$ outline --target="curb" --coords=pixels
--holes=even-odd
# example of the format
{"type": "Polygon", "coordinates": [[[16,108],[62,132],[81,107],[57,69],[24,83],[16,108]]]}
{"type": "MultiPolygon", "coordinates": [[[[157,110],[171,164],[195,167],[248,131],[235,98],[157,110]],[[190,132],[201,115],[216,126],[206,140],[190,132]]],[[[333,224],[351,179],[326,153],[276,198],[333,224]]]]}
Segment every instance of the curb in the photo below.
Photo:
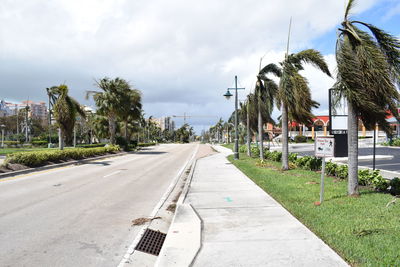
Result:
{"type": "Polygon", "coordinates": [[[129,154],[128,152],[121,152],[119,153],[113,154],[109,154],[96,157],[86,159],[69,161],[68,162],[60,163],[49,165],[47,165],[35,168],[30,168],[16,171],[12,171],[0,174],[0,180],[5,178],[34,172],[39,172],[39,171],[51,169],[70,165],[76,165],[81,164],[95,160],[114,157],[121,156],[129,154]]]}
{"type": "Polygon", "coordinates": [[[180,196],[177,202],[177,207],[163,246],[156,261],[155,266],[190,266],[193,262],[201,248],[202,244],[201,236],[202,228],[202,220],[191,204],[182,204],[186,198],[189,191],[197,161],[197,159],[194,159],[187,180],[180,196]]]}

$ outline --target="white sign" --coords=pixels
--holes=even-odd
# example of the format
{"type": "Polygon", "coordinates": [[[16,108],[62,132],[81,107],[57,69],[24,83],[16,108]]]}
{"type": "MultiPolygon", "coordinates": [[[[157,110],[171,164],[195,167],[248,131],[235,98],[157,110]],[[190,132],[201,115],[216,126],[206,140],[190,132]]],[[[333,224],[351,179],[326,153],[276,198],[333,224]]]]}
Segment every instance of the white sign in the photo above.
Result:
{"type": "Polygon", "coordinates": [[[315,156],[318,157],[334,157],[334,138],[332,137],[316,137],[315,144],[315,156]]]}
{"type": "Polygon", "coordinates": [[[334,130],[346,130],[348,129],[347,120],[347,116],[341,115],[342,116],[338,116],[332,115],[331,118],[331,129],[334,130]]]}

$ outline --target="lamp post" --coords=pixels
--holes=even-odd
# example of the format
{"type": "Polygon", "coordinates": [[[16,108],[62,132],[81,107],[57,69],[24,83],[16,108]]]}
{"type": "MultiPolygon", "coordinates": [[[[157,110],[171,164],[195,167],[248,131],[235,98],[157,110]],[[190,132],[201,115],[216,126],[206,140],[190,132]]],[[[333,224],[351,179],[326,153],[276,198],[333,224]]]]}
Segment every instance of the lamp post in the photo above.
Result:
{"type": "Polygon", "coordinates": [[[238,149],[239,151],[238,138],[238,95],[237,90],[243,90],[246,88],[238,88],[237,85],[237,76],[235,76],[235,88],[228,88],[227,91],[224,95],[228,101],[232,95],[233,96],[230,91],[231,90],[235,90],[235,137],[234,142],[235,140],[234,149],[234,159],[237,160],[239,159],[239,154],[238,149]]]}
{"type": "Polygon", "coordinates": [[[1,126],[0,124],[2,134],[1,141],[1,147],[4,148],[4,132],[5,126],[3,123],[1,126]]]}

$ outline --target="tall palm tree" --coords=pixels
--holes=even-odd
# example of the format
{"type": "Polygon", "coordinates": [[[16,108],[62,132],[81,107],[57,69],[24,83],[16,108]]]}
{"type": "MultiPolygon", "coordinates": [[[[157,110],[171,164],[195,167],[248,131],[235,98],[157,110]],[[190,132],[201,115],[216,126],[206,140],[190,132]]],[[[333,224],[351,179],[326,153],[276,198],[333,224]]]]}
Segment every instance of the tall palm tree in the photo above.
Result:
{"type": "Polygon", "coordinates": [[[70,145],[72,141],[72,137],[77,115],[79,114],[81,117],[85,118],[86,114],[84,110],[77,101],[68,95],[68,87],[64,84],[59,85],[51,87],[48,91],[52,98],[54,102],[53,109],[54,116],[59,128],[59,149],[63,150],[64,146],[64,141],[70,145]]]}
{"type": "Polygon", "coordinates": [[[255,89],[255,93],[257,102],[258,116],[258,123],[259,145],[260,159],[264,160],[263,138],[264,134],[263,127],[264,123],[275,123],[271,116],[273,109],[275,99],[278,89],[277,84],[271,79],[266,76],[270,73],[272,73],[279,77],[281,76],[281,72],[279,68],[274,64],[269,64],[260,71],[258,75],[255,89]]]}
{"type": "Polygon", "coordinates": [[[308,63],[312,65],[326,74],[331,77],[329,69],[322,55],[317,51],[313,49],[308,49],[294,54],[286,55],[285,59],[281,64],[281,77],[277,97],[277,103],[282,113],[281,115],[282,125],[282,170],[289,170],[288,157],[288,124],[289,120],[308,125],[308,124],[312,124],[313,113],[311,112],[312,108],[317,108],[320,104],[311,99],[311,93],[306,79],[298,72],[304,69],[303,64],[308,63]]]}
{"type": "Polygon", "coordinates": [[[223,125],[224,122],[221,117],[218,122],[217,122],[215,126],[217,133],[218,143],[220,143],[220,138],[222,137],[223,125]]]}
{"type": "Polygon", "coordinates": [[[351,10],[355,4],[355,0],[349,0],[337,41],[336,50],[336,57],[338,69],[337,80],[334,87],[338,92],[338,98],[343,96],[347,99],[348,111],[348,164],[349,168],[348,177],[348,195],[358,195],[358,117],[362,120],[363,124],[369,129],[374,129],[377,123],[381,128],[391,135],[389,123],[385,120],[390,111],[399,120],[397,109],[397,104],[400,99],[396,86],[400,85],[399,79],[400,75],[400,43],[398,39],[382,30],[370,24],[359,21],[352,21],[349,16],[351,10]],[[360,26],[366,28],[369,32],[362,30],[360,26]]]}

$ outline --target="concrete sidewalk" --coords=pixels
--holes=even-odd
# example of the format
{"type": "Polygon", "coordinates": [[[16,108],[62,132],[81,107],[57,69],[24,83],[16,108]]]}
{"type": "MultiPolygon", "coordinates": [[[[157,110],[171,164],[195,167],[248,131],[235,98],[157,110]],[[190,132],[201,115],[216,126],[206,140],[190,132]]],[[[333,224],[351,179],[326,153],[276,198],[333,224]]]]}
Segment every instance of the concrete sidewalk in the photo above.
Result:
{"type": "Polygon", "coordinates": [[[279,204],[249,179],[225,158],[231,151],[219,146],[215,148],[222,152],[199,160],[194,171],[190,189],[184,203],[192,205],[202,221],[201,248],[193,262],[192,266],[336,266],[348,266],[345,261],[279,204]]]}

